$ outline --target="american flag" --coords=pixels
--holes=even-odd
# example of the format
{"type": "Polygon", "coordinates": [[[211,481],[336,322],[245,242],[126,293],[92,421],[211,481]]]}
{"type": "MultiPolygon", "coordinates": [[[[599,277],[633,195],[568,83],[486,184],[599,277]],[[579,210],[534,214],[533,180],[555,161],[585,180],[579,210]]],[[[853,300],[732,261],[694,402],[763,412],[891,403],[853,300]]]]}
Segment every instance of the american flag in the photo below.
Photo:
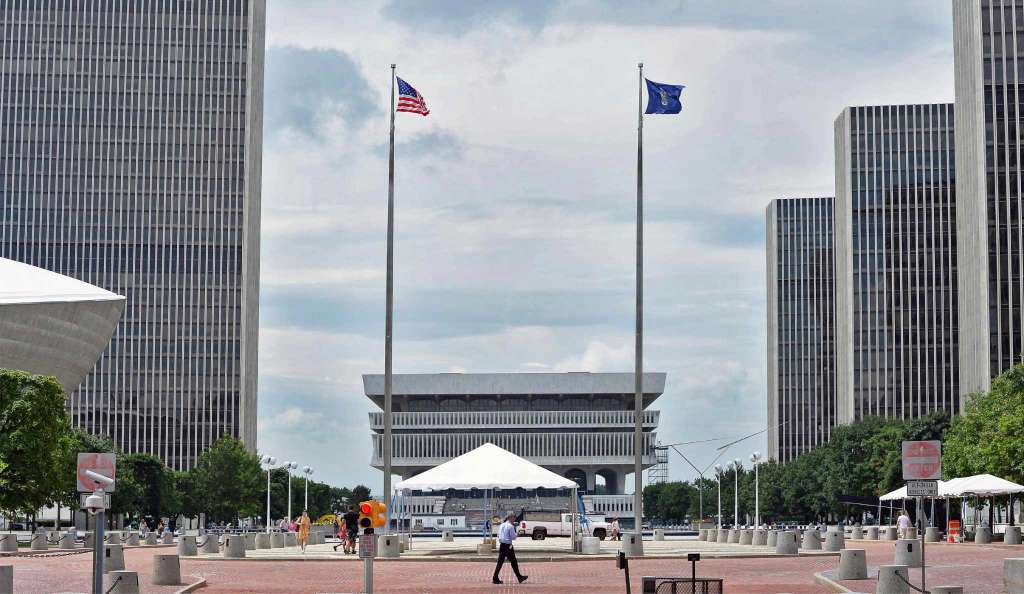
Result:
{"type": "Polygon", "coordinates": [[[423,116],[429,115],[429,110],[427,107],[424,99],[417,90],[400,78],[396,77],[398,85],[399,97],[396,111],[403,112],[417,113],[423,116]]]}

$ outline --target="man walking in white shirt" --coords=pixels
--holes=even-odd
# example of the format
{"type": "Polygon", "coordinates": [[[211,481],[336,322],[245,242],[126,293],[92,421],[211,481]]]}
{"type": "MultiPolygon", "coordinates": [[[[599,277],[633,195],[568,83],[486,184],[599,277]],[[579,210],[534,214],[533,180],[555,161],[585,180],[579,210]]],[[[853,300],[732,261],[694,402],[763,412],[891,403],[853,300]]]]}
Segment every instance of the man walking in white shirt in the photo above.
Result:
{"type": "Polygon", "coordinates": [[[897,524],[899,530],[899,534],[901,539],[906,539],[909,529],[911,526],[911,521],[909,516],[906,511],[907,510],[902,510],[901,515],[898,517],[897,524]]]}
{"type": "Polygon", "coordinates": [[[520,573],[513,545],[513,541],[517,538],[517,533],[515,525],[516,517],[516,513],[508,513],[505,520],[498,529],[499,553],[497,563],[492,580],[492,584],[501,584],[502,582],[499,578],[499,573],[505,560],[508,559],[519,583],[526,581],[528,577],[520,573]]]}

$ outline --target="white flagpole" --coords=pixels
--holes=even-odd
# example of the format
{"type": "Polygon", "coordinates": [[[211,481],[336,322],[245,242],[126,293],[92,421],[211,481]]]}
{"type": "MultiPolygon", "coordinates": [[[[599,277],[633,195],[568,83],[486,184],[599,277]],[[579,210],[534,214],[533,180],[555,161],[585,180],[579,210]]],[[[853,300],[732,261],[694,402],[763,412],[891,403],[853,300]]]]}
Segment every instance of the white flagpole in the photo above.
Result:
{"type": "MultiPolygon", "coordinates": [[[[384,428],[382,453],[384,478],[382,499],[386,502],[390,502],[391,488],[392,443],[392,332],[393,310],[394,208],[394,156],[395,134],[395,64],[391,64],[390,140],[389,147],[387,234],[386,295],[385,346],[384,399],[384,428]]],[[[389,534],[391,527],[386,527],[389,534]]]]}
{"type": "Polygon", "coordinates": [[[643,157],[642,146],[643,116],[642,107],[643,85],[643,62],[638,64],[638,142],[637,165],[637,206],[636,269],[635,376],[634,472],[635,483],[634,508],[635,533],[637,537],[637,548],[633,550],[642,556],[642,496],[643,486],[642,475],[643,409],[642,355],[643,339],[643,157]]]}

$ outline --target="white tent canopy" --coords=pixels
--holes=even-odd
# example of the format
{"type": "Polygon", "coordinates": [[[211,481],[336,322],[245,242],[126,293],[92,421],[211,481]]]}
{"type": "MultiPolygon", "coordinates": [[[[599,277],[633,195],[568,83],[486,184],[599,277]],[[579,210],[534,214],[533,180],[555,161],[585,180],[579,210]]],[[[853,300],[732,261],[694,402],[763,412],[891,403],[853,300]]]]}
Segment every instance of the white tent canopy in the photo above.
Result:
{"type": "Polygon", "coordinates": [[[395,484],[397,489],[432,491],[448,489],[503,489],[526,488],[573,489],[579,487],[575,481],[561,476],[488,442],[464,454],[413,477],[395,484]]]}
{"type": "MultiPolygon", "coordinates": [[[[938,498],[951,497],[978,496],[986,497],[1011,494],[1024,492],[1024,486],[987,474],[981,474],[972,476],[957,478],[946,481],[938,480],[938,498]]],[[[900,500],[908,498],[906,485],[882,496],[878,499],[883,501],[900,500]]]]}

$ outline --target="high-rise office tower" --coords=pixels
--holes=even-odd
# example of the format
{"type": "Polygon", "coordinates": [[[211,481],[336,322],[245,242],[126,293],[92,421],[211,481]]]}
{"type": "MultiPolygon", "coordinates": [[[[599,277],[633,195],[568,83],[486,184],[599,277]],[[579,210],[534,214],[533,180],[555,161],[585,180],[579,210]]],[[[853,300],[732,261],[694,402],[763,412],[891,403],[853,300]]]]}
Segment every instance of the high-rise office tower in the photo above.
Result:
{"type": "Polygon", "coordinates": [[[1021,313],[1024,297],[1024,234],[1021,169],[1021,83],[1024,78],[1024,7],[1019,0],[953,0],[956,140],[956,196],[959,272],[960,348],[960,390],[962,394],[989,389],[991,378],[1022,360],[1024,349],[1024,320],[1021,313]]]}
{"type": "Polygon", "coordinates": [[[897,418],[917,417],[938,409],[959,412],[957,357],[957,245],[954,177],[953,106],[948,104],[846,107],[835,120],[836,196],[835,206],[837,345],[837,423],[845,424],[870,416],[897,418]]]}
{"type": "Polygon", "coordinates": [[[94,433],[109,434],[123,451],[154,453],[176,469],[189,468],[201,451],[224,433],[237,436],[255,449],[263,64],[265,0],[0,0],[0,256],[29,263],[103,287],[127,298],[125,310],[111,343],[85,381],[69,397],[72,423],[94,433]]]}
{"type": "Polygon", "coordinates": [[[834,259],[833,216],[833,197],[774,199],[767,209],[768,377],[768,456],[781,462],[787,462],[802,453],[826,442],[836,421],[834,259]]]}

